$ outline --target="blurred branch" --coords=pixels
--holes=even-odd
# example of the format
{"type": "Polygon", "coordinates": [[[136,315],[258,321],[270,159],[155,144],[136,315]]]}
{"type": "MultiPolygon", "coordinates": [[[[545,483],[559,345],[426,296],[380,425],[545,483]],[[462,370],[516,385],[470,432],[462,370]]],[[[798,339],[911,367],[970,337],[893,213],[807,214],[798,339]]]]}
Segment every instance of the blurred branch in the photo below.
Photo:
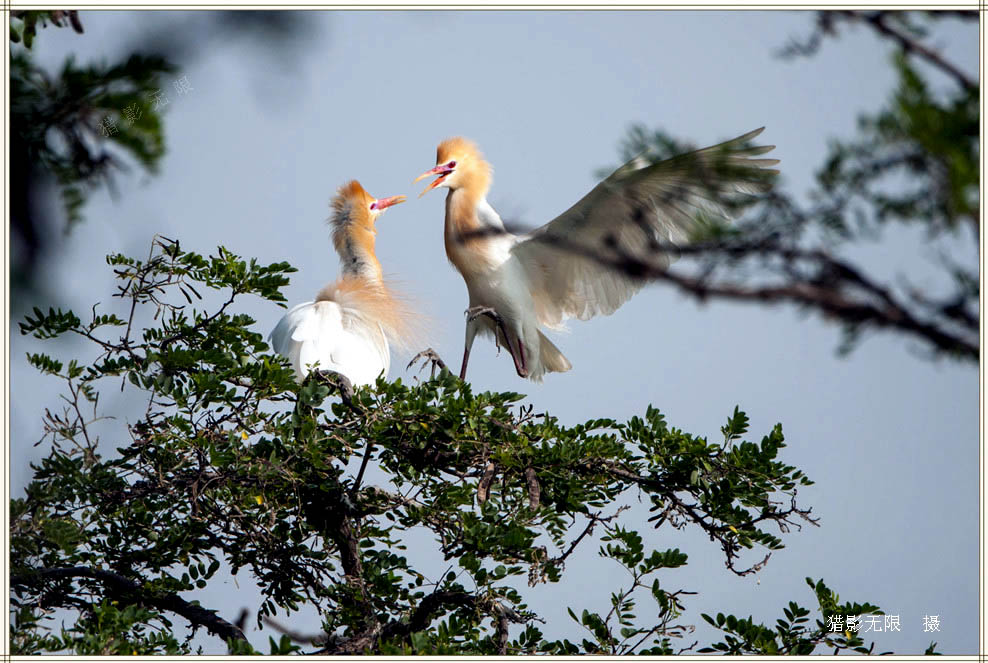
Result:
{"type": "MultiPolygon", "coordinates": [[[[919,57],[956,80],[967,91],[978,89],[978,82],[970,77],[936,51],[922,42],[918,34],[908,34],[906,29],[891,25],[889,19],[900,21],[904,23],[908,20],[905,13],[900,11],[825,10],[818,12],[816,28],[809,37],[802,41],[793,41],[781,52],[783,56],[805,56],[815,54],[825,37],[836,35],[836,21],[841,20],[866,24],[880,34],[891,39],[907,53],[919,57]]],[[[956,11],[944,12],[932,11],[928,15],[944,14],[968,20],[978,20],[979,13],[975,11],[956,11]]]]}
{"type": "Polygon", "coordinates": [[[303,644],[307,644],[321,646],[331,639],[324,633],[307,634],[293,629],[280,623],[268,616],[261,616],[263,623],[289,638],[293,641],[303,644]]]}
{"type": "MultiPolygon", "coordinates": [[[[979,356],[979,344],[977,340],[977,321],[969,315],[958,315],[957,320],[969,329],[973,337],[966,338],[950,332],[934,322],[919,320],[888,289],[878,286],[848,264],[819,251],[806,251],[797,256],[791,249],[784,250],[760,249],[758,253],[806,261],[812,264],[817,276],[776,286],[745,287],[730,283],[711,283],[707,278],[683,276],[666,269],[649,272],[653,278],[671,283],[702,301],[711,296],[727,299],[756,301],[767,303],[786,301],[814,308],[852,325],[868,325],[898,329],[930,342],[939,350],[977,361],[979,356]],[[851,288],[861,289],[862,295],[856,298],[845,292],[851,288]]],[[[956,306],[942,305],[941,311],[956,311],[956,306]]]]}
{"type": "MultiPolygon", "coordinates": [[[[863,19],[877,31],[892,38],[907,52],[918,56],[950,75],[963,87],[968,90],[975,90],[978,86],[977,82],[966,75],[957,67],[945,59],[937,52],[927,47],[917,39],[904,33],[900,30],[894,28],[887,23],[886,18],[888,12],[882,11],[874,12],[849,12],[863,19]]],[[[969,13],[976,17],[977,13],[973,11],[969,13]]]]}
{"type": "MultiPolygon", "coordinates": [[[[723,240],[683,246],[656,242],[649,247],[653,252],[649,255],[634,255],[611,243],[600,246],[587,246],[560,235],[541,234],[535,240],[608,267],[630,278],[643,281],[666,281],[702,301],[712,297],[768,303],[789,302],[818,310],[856,328],[872,327],[894,329],[928,342],[941,351],[978,362],[980,345],[978,317],[964,308],[964,299],[951,298],[942,302],[916,295],[912,298],[931,313],[945,316],[955,323],[956,330],[934,318],[923,319],[888,288],[880,285],[849,263],[831,255],[822,249],[806,249],[783,245],[777,237],[771,236],[758,240],[723,240]],[[778,284],[746,286],[734,281],[718,282],[711,280],[719,259],[721,266],[750,257],[758,257],[787,280],[778,284]],[[706,259],[708,268],[693,276],[678,273],[665,266],[668,255],[706,259]]],[[[501,229],[486,228],[480,231],[464,234],[463,242],[475,237],[487,237],[509,232],[501,229]]]]}

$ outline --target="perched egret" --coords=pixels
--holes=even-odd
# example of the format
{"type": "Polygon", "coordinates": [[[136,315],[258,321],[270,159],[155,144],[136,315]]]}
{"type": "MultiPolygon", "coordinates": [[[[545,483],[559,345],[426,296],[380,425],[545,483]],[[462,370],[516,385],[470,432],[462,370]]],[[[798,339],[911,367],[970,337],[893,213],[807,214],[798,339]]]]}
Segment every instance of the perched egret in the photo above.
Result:
{"type": "Polygon", "coordinates": [[[316,363],[319,369],[335,371],[346,376],[354,386],[372,384],[381,373],[386,375],[390,366],[389,340],[403,344],[416,324],[416,315],[385,281],[375,253],[376,220],[389,207],[405,201],[405,195],[374,199],[355,179],[341,187],[332,202],[333,243],[341,261],[341,275],[338,280],[323,287],[312,301],[297,305],[283,317],[269,336],[273,349],[289,359],[295,369],[297,381],[301,382],[316,363]]]}
{"type": "Polygon", "coordinates": [[[616,256],[646,257],[652,265],[666,267],[676,258],[671,252],[654,247],[685,244],[701,220],[729,220],[733,213],[727,195],[765,192],[777,170],[769,169],[779,160],[751,158],[775,148],[748,144],[763,128],[723,143],[651,164],[639,156],[623,165],[560,216],[528,234],[516,235],[506,231],[500,216],[485,199],[491,183],[491,168],[475,144],[459,136],[439,143],[436,166],[414,180],[437,176],[420,195],[438,187],[447,187],[444,239],[447,256],[465,280],[470,297],[460,378],[464,378],[473,341],[478,333],[490,335],[510,352],[518,375],[540,382],[545,372],[565,372],[572,364],[540,330],[540,325],[558,330],[567,317],[586,318],[611,314],[647,282],[630,271],[618,269],[608,258],[616,256]]]}

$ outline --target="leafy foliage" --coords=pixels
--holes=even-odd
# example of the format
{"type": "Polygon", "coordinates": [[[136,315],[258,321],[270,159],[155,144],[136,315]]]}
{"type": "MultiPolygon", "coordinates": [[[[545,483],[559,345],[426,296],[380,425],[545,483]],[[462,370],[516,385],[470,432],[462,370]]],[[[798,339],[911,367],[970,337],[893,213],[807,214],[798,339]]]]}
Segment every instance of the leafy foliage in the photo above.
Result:
{"type": "Polygon", "coordinates": [[[67,628],[63,627],[59,635],[50,635],[37,628],[39,616],[27,608],[21,608],[15,617],[14,626],[16,647],[23,654],[41,654],[47,652],[71,651],[75,654],[99,656],[114,655],[180,654],[184,649],[171,633],[170,623],[162,618],[159,624],[153,624],[158,617],[155,613],[132,604],[120,609],[118,600],[104,600],[98,603],[89,605],[84,616],[67,628]]]}
{"type": "Polygon", "coordinates": [[[819,647],[832,647],[834,656],[845,650],[869,655],[874,654],[874,643],[866,647],[864,641],[858,634],[858,629],[846,630],[834,627],[832,618],[850,615],[858,617],[882,614],[878,606],[849,602],[839,604],[839,596],[830,590],[823,582],[806,578],[806,582],[816,595],[821,616],[812,628],[808,626],[810,611],[793,602],[783,609],[785,619],[778,619],[774,629],[761,624],[755,624],[751,618],[741,619],[720,613],[713,617],[704,613],[703,619],[713,626],[727,633],[725,640],[700,650],[701,654],[716,652],[736,655],[741,654],[774,655],[810,655],[819,647]]]}
{"type": "MultiPolygon", "coordinates": [[[[742,575],[761,567],[791,529],[814,519],[796,503],[797,489],[811,481],[778,458],[785,445],[780,425],[756,442],[746,441],[748,417],[736,407],[718,444],[670,427],[656,408],[623,424],[606,418],[570,427],[526,404],[519,393],[479,393],[446,371],[421,384],[379,381],[375,387],[352,390],[341,375],[316,372],[299,386],[287,361],[271,354],[251,319],[234,308],[244,295],[279,303],[293,267],[242,260],[222,248],[209,258],[183,249],[178,242],[158,237],[146,260],[109,255],[129,315],[98,314],[85,323],[72,312],[35,310],[20,329],[43,339],[77,334],[99,347],[99,356],[88,362],[32,355],[31,362],[65,382],[65,410],[44,414],[50,452],[38,465],[24,497],[12,501],[11,573],[14,590],[14,648],[19,654],[70,651],[80,654],[189,653],[192,640],[176,641],[171,620],[175,614],[221,639],[232,653],[255,653],[239,625],[181,596],[208,587],[223,572],[250,576],[263,593],[256,620],[285,632],[269,642],[272,653],[301,652],[395,654],[596,653],[672,654],[692,626],[681,622],[689,592],[669,587],[688,556],[677,549],[652,549],[629,507],[630,497],[645,496],[651,505],[653,527],[699,527],[722,549],[725,566],[742,575]],[[569,613],[587,632],[581,641],[549,637],[523,597],[524,587],[563,581],[567,559],[600,533],[600,556],[628,570],[629,583],[614,590],[605,609],[574,605],[569,613]],[[148,405],[111,429],[113,453],[96,436],[99,396],[109,382],[137,390],[148,405]],[[313,606],[323,618],[323,632],[308,637],[289,632],[276,619],[313,606]],[[54,608],[77,615],[58,636],[47,630],[54,608]],[[767,550],[766,557],[743,569],[736,564],[755,546],[767,550]],[[153,324],[138,330],[139,310],[153,310],[153,324]],[[432,547],[406,547],[426,535],[432,547]],[[191,306],[217,300],[212,313],[191,306]]],[[[800,633],[799,652],[834,643],[823,632],[800,633]]],[[[728,647],[769,650],[761,634],[728,647]]],[[[738,621],[724,622],[731,634],[740,634],[738,621]]],[[[782,649],[795,635],[779,634],[782,649]]]]}

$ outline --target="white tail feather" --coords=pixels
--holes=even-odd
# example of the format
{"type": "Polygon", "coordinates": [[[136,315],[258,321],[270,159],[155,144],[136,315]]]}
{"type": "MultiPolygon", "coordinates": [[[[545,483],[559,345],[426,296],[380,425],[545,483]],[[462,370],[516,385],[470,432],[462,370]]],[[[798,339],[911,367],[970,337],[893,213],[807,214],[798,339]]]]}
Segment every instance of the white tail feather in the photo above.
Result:
{"type": "Polygon", "coordinates": [[[554,344],[540,331],[538,333],[540,344],[539,352],[540,358],[539,364],[542,370],[536,375],[534,371],[529,376],[532,380],[541,381],[542,375],[546,372],[566,372],[572,368],[572,364],[554,344]]]}

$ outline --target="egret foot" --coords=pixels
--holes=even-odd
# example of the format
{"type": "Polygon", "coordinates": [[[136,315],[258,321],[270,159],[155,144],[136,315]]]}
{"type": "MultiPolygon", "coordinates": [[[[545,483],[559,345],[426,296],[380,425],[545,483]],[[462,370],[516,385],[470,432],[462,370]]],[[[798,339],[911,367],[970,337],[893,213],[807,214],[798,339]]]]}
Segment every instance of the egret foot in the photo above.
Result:
{"type": "Polygon", "coordinates": [[[434,378],[438,367],[440,371],[448,371],[447,366],[436,352],[430,347],[420,352],[412,358],[405,370],[410,369],[418,360],[423,360],[422,366],[419,371],[425,368],[426,364],[431,363],[431,370],[430,379],[434,378]]]}
{"type": "MultiPolygon", "coordinates": [[[[353,389],[352,382],[343,374],[333,371],[316,368],[308,373],[300,385],[305,386],[313,382],[319,382],[327,385],[338,392],[343,403],[353,409],[353,389]]],[[[294,412],[300,422],[302,417],[311,416],[313,407],[318,404],[310,401],[299,393],[299,397],[296,401],[294,412]]],[[[296,441],[302,442],[302,428],[301,423],[295,423],[293,430],[293,436],[296,441]]]]}
{"type": "MultiPolygon", "coordinates": [[[[505,323],[503,318],[494,308],[483,306],[477,306],[469,308],[465,312],[468,323],[483,315],[485,315],[492,319],[506,340],[508,338],[505,323]]],[[[501,348],[498,335],[495,333],[494,338],[496,346],[499,352],[501,348]]],[[[510,344],[508,344],[509,348],[510,351],[510,344]]]]}
{"type": "Polygon", "coordinates": [[[316,380],[324,383],[336,389],[340,395],[342,401],[348,405],[352,405],[353,389],[353,385],[349,378],[344,374],[333,371],[320,369],[311,371],[306,380],[316,380]]]}
{"type": "MultiPolygon", "coordinates": [[[[503,317],[493,308],[484,306],[475,306],[466,310],[467,321],[469,322],[483,315],[490,317],[501,332],[513,361],[518,375],[524,379],[529,375],[524,356],[524,351],[520,336],[518,340],[518,352],[516,353],[511,343],[503,317]]],[[[464,356],[463,367],[461,371],[461,379],[464,379],[468,352],[464,356]]],[[[495,332],[495,342],[499,350],[498,336],[495,332]]]]}

